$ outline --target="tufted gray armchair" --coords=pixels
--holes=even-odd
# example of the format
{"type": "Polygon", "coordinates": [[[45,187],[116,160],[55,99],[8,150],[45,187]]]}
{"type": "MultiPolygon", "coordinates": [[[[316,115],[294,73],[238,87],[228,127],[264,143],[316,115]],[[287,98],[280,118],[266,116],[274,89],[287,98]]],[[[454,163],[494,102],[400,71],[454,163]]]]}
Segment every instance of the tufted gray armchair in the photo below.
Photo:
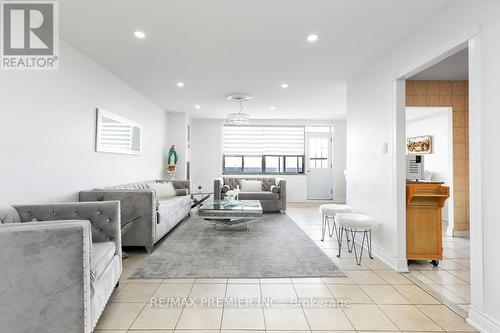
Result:
{"type": "Polygon", "coordinates": [[[92,332],[107,302],[119,280],[122,270],[120,220],[120,203],[116,200],[115,201],[89,202],[14,206],[15,209],[0,209],[0,265],[2,269],[0,277],[0,321],[3,330],[13,333],[30,332],[92,332]]]}

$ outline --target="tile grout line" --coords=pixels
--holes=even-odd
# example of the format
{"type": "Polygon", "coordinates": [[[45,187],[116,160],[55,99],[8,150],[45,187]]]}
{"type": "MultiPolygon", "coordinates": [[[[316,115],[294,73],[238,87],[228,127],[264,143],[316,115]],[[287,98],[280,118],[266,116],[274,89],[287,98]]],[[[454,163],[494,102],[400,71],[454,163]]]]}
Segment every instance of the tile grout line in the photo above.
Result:
{"type": "MultiPolygon", "coordinates": [[[[173,329],[174,331],[176,330],[182,316],[184,312],[186,306],[185,304],[182,308],[181,313],[180,311],[179,317],[178,317],[173,329]]],[[[196,280],[197,279],[195,279],[191,287],[187,297],[189,297],[194,287],[196,280]]]]}
{"type": "Polygon", "coordinates": [[[305,312],[303,308],[302,304],[300,300],[300,297],[295,287],[295,282],[294,284],[292,279],[292,286],[294,290],[297,297],[298,303],[299,301],[300,308],[304,317],[305,320],[309,329],[309,331],[312,331],[312,329],[310,325],[309,320],[308,320],[305,312]]]}
{"type": "MultiPolygon", "coordinates": [[[[264,303],[261,308],[262,312],[262,315],[264,324],[264,328],[265,332],[267,330],[267,326],[265,313],[264,308],[264,303]]],[[[259,278],[259,287],[261,298],[262,303],[264,300],[264,296],[262,290],[261,280],[259,278]]]]}
{"type": "MultiPolygon", "coordinates": [[[[137,320],[140,315],[144,310],[150,301],[149,302],[145,302],[145,303],[135,318],[132,322],[130,326],[126,329],[127,331],[130,330],[130,329],[137,320]]],[[[154,294],[159,288],[161,285],[161,283],[160,283],[151,296],[150,299],[151,301],[151,298],[154,294]]]]}

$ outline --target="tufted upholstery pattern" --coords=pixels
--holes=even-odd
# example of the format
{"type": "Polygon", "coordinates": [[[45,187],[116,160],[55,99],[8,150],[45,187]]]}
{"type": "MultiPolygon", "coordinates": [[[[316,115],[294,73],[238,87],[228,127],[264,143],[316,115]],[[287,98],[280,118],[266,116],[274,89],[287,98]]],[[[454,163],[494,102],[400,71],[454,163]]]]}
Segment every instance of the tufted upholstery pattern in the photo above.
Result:
{"type": "Polygon", "coordinates": [[[9,332],[92,332],[121,275],[122,270],[120,216],[120,201],[100,201],[53,204],[23,205],[12,206],[16,209],[0,209],[0,214],[7,223],[0,224],[0,243],[6,246],[0,248],[0,265],[3,269],[0,280],[0,307],[6,311],[0,311],[0,321],[9,332]],[[44,313],[43,320],[40,320],[40,313],[44,313]]]}
{"type": "Polygon", "coordinates": [[[189,193],[190,181],[182,180],[167,181],[165,180],[147,180],[138,182],[123,184],[107,187],[102,188],[98,188],[95,190],[104,189],[135,189],[146,190],[150,189],[149,185],[156,183],[166,183],[170,182],[176,190],[177,195],[188,195],[189,193]]]}
{"type": "Polygon", "coordinates": [[[276,178],[246,178],[248,177],[243,178],[229,177],[224,177],[223,180],[223,185],[228,185],[231,191],[237,188],[237,185],[241,187],[240,182],[241,179],[250,180],[255,180],[262,181],[262,191],[271,191],[271,186],[273,185],[277,185],[276,182],[276,178]]]}
{"type": "Polygon", "coordinates": [[[180,180],[169,181],[161,180],[147,180],[139,182],[124,184],[110,187],[93,189],[93,190],[80,191],[79,198],[81,202],[89,202],[117,200],[121,202],[121,219],[125,222],[133,219],[140,218],[123,237],[122,242],[123,246],[144,246],[148,252],[152,252],[155,243],[161,239],[170,228],[165,227],[165,218],[173,214],[175,217],[175,222],[179,223],[185,216],[164,210],[164,214],[158,214],[158,210],[159,204],[154,190],[148,187],[150,184],[157,183],[172,182],[177,196],[171,200],[181,199],[190,209],[190,181],[180,180]]]}
{"type": "Polygon", "coordinates": [[[136,182],[132,183],[122,184],[101,188],[104,189],[149,189],[149,184],[155,183],[159,181],[153,180],[145,180],[147,181],[136,182]]]}
{"type": "Polygon", "coordinates": [[[48,204],[26,205],[15,205],[13,206],[17,211],[20,217],[21,222],[42,221],[67,220],[88,220],[91,224],[92,242],[96,242],[115,241],[117,254],[121,255],[120,214],[120,201],[103,201],[101,202],[88,202],[68,203],[48,204]]]}

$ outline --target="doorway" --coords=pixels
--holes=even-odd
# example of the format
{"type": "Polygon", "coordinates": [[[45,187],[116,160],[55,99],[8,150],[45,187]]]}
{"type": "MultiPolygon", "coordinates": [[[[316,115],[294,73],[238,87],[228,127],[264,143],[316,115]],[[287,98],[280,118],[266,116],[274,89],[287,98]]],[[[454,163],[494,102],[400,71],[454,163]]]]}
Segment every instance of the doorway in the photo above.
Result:
{"type": "Polygon", "coordinates": [[[407,141],[423,137],[429,137],[431,141],[431,148],[429,153],[417,155],[422,159],[423,170],[423,180],[432,182],[441,183],[450,188],[450,196],[446,201],[442,211],[442,220],[444,235],[453,236],[454,224],[454,212],[455,210],[453,190],[454,186],[453,143],[454,138],[453,123],[453,107],[421,106],[406,106],[406,137],[407,141]]]}
{"type": "Polygon", "coordinates": [[[331,133],[306,133],[306,159],[307,191],[307,200],[331,200],[333,193],[332,186],[333,182],[332,163],[332,137],[331,133]]]}
{"type": "MultiPolygon", "coordinates": [[[[398,199],[397,207],[399,219],[406,221],[405,189],[406,147],[407,132],[406,113],[407,107],[452,107],[452,142],[451,146],[452,164],[452,177],[446,185],[450,186],[451,198],[448,202],[450,206],[449,226],[443,236],[443,259],[438,267],[431,267],[427,261],[409,262],[408,266],[412,280],[463,317],[467,317],[471,298],[471,285],[474,279],[471,275],[470,259],[474,254],[474,244],[469,241],[469,227],[475,222],[476,234],[482,227],[482,221],[470,212],[474,212],[468,198],[476,194],[475,205],[480,203],[480,185],[477,181],[480,176],[480,161],[473,159],[469,160],[469,150],[471,156],[478,154],[478,142],[470,132],[480,137],[477,131],[480,120],[479,87],[478,73],[480,69],[479,56],[479,48],[475,47],[479,37],[470,36],[466,40],[446,46],[428,59],[398,75],[397,98],[398,105],[396,138],[397,144],[397,156],[396,160],[398,183],[396,187],[398,199]],[[466,77],[445,77],[450,68],[457,70],[460,64],[464,65],[458,70],[466,77]],[[469,118],[469,91],[471,91],[470,104],[474,112],[469,118]],[[465,56],[465,63],[456,59],[465,56]],[[471,89],[469,89],[469,78],[471,81],[471,89]],[[469,69],[469,63],[475,66],[469,69]],[[473,59],[466,59],[472,55],[473,59]],[[472,170],[477,170],[475,175],[472,170]]],[[[400,238],[403,259],[406,253],[406,223],[401,223],[400,238]]]]}

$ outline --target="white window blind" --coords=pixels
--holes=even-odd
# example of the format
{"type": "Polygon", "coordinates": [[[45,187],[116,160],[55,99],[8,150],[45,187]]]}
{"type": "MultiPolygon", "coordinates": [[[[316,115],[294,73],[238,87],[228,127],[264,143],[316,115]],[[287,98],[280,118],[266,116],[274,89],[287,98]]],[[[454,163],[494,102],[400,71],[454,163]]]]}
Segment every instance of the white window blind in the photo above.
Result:
{"type": "Polygon", "coordinates": [[[305,131],[304,127],[290,126],[291,127],[277,126],[226,126],[223,127],[223,135],[224,155],[303,155],[304,151],[305,131]]]}
{"type": "Polygon", "coordinates": [[[139,154],[141,150],[142,126],[127,119],[118,116],[100,109],[97,110],[97,122],[96,147],[96,151],[127,154],[139,154]]]}

